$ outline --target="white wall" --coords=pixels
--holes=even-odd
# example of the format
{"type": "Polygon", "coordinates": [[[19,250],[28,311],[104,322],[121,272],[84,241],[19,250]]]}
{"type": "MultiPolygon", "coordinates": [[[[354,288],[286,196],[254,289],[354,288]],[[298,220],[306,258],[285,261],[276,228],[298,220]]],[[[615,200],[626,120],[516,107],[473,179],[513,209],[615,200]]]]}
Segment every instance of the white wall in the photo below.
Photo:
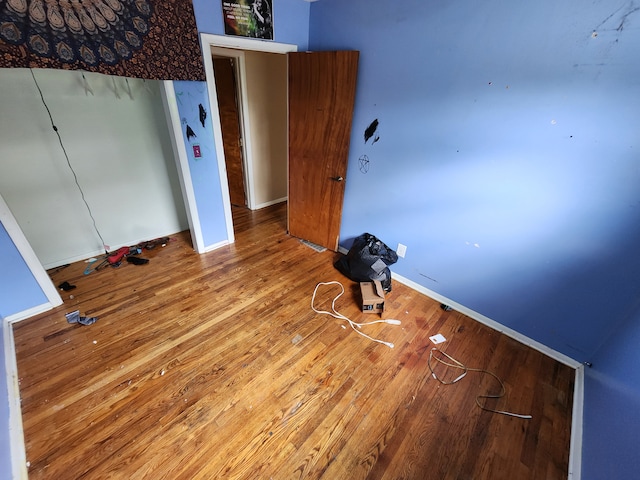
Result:
{"type": "Polygon", "coordinates": [[[287,101],[287,56],[281,54],[247,51],[245,58],[249,117],[252,139],[253,166],[255,205],[259,208],[287,198],[287,101]]]}
{"type": "MultiPolygon", "coordinates": [[[[93,93],[84,90],[82,73],[35,69],[34,73],[59,132],[65,149],[105,243],[112,249],[188,229],[188,224],[157,82],[83,73],[93,93]]],[[[104,250],[74,179],[29,69],[2,69],[0,75],[0,191],[43,266],[48,268],[96,255],[104,250]]]]}

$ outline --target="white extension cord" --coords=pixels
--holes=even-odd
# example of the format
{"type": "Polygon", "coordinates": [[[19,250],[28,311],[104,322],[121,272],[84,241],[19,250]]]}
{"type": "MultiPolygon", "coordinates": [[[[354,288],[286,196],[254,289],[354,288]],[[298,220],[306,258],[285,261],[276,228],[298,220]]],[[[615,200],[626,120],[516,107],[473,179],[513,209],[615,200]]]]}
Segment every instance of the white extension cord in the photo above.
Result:
{"type": "Polygon", "coordinates": [[[503,397],[506,393],[506,389],[504,383],[497,375],[490,371],[482,369],[468,367],[463,364],[446,353],[437,348],[432,348],[427,362],[433,378],[444,385],[451,385],[459,381],[466,376],[468,372],[476,372],[490,375],[498,381],[501,387],[501,392],[497,394],[478,395],[475,400],[477,406],[483,410],[508,416],[531,420],[532,416],[527,414],[521,414],[500,410],[490,409],[483,404],[479,399],[498,399],[503,397]],[[445,381],[437,376],[432,365],[432,360],[451,368],[463,371],[462,373],[452,381],[445,381]]]}
{"type": "Polygon", "coordinates": [[[343,295],[345,291],[343,285],[337,281],[331,281],[329,282],[320,282],[315,287],[311,301],[311,307],[316,313],[323,314],[327,314],[338,319],[347,321],[354,331],[368,339],[378,343],[384,344],[390,348],[394,348],[394,344],[390,342],[386,342],[372,337],[359,330],[362,326],[380,323],[385,323],[393,325],[400,325],[402,321],[394,319],[384,319],[372,321],[371,322],[359,323],[355,322],[338,312],[335,307],[335,304],[338,298],[343,295]],[[321,285],[331,285],[333,284],[340,285],[341,291],[333,300],[331,306],[332,311],[320,310],[316,309],[314,305],[316,296],[318,289],[321,285]]]}

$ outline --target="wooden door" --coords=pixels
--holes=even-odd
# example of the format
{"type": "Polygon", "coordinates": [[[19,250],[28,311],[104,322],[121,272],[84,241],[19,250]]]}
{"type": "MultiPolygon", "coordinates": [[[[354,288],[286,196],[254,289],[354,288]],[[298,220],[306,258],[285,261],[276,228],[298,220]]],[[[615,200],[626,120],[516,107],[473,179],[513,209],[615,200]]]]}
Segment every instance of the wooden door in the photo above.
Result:
{"type": "Polygon", "coordinates": [[[356,86],[357,67],[359,51],[334,51],[330,52],[299,52],[289,54],[289,175],[288,208],[288,228],[290,234],[336,251],[338,246],[343,201],[356,86]]]}
{"type": "Polygon", "coordinates": [[[247,203],[245,189],[240,120],[238,111],[236,82],[232,58],[217,57],[213,59],[216,88],[219,110],[227,176],[231,204],[244,207],[247,203]]]}

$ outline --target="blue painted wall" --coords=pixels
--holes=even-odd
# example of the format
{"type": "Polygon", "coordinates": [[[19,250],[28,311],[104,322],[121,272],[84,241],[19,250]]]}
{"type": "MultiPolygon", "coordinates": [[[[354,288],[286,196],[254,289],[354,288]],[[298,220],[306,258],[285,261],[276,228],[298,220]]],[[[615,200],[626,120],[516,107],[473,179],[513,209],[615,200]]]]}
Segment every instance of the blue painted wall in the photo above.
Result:
{"type": "Polygon", "coordinates": [[[621,329],[617,330],[610,340],[593,358],[593,367],[585,370],[585,420],[583,440],[583,480],[605,480],[617,478],[637,478],[640,470],[640,459],[638,452],[637,440],[640,429],[640,376],[638,347],[640,343],[640,308],[635,314],[621,329]]]}
{"type": "Polygon", "coordinates": [[[593,1],[586,9],[583,2],[542,0],[532,5],[499,0],[442,2],[369,0],[323,0],[311,5],[310,49],[357,49],[361,58],[340,244],[347,247],[355,236],[369,230],[395,249],[398,241],[408,246],[407,255],[394,266],[395,272],[582,362],[591,358],[610,328],[624,320],[635,300],[635,286],[640,284],[640,192],[639,185],[640,63],[636,54],[640,45],[640,11],[629,1],[593,1]],[[376,118],[379,123],[375,136],[365,143],[364,131],[376,118]],[[367,171],[358,159],[368,157],[367,171]]]}
{"type": "Polygon", "coordinates": [[[176,81],[174,86],[181,123],[183,140],[189,159],[189,168],[196,202],[196,206],[201,225],[204,247],[208,247],[228,239],[225,220],[217,158],[209,108],[207,88],[206,82],[176,81]],[[200,120],[200,105],[206,110],[206,117],[203,124],[200,120]],[[194,153],[194,146],[199,148],[201,156],[197,158],[194,153]],[[187,127],[194,136],[187,137],[187,127]]]}
{"type": "Polygon", "coordinates": [[[573,358],[595,364],[586,373],[584,426],[583,479],[637,478],[639,464],[636,445],[640,418],[640,311],[637,288],[640,283],[640,129],[640,6],[625,0],[583,2],[543,0],[530,4],[500,0],[437,2],[377,0],[323,0],[311,5],[309,49],[356,49],[362,52],[340,243],[347,248],[355,236],[369,230],[394,248],[400,242],[408,246],[407,254],[392,270],[573,358]],[[364,132],[377,118],[379,125],[374,136],[365,142],[364,132]]]}
{"type": "Polygon", "coordinates": [[[0,222],[0,252],[2,252],[2,258],[0,272],[0,317],[5,317],[48,303],[46,296],[43,292],[2,224],[0,222]]]}

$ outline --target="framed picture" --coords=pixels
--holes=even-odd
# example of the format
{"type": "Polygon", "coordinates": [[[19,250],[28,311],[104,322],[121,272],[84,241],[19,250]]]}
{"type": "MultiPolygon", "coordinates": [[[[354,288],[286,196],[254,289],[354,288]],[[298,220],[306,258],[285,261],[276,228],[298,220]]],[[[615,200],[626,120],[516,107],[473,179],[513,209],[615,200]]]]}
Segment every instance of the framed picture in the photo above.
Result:
{"type": "Polygon", "coordinates": [[[222,0],[223,15],[225,26],[225,34],[262,39],[273,40],[273,23],[272,0],[248,0],[226,1],[222,0]]]}

